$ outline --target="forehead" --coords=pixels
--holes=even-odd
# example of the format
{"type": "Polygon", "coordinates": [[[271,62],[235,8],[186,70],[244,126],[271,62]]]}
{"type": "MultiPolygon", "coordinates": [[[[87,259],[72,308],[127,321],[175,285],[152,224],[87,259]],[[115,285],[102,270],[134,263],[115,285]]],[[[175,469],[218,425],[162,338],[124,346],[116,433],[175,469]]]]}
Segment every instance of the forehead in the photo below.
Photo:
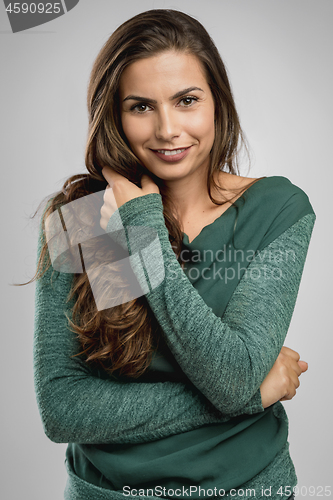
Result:
{"type": "Polygon", "coordinates": [[[181,53],[173,51],[168,51],[151,57],[139,60],[129,65],[124,71],[120,80],[120,97],[123,98],[129,93],[135,92],[135,94],[150,97],[159,92],[169,92],[171,94],[184,88],[195,86],[209,88],[208,84],[202,64],[197,57],[191,54],[181,53]]]}

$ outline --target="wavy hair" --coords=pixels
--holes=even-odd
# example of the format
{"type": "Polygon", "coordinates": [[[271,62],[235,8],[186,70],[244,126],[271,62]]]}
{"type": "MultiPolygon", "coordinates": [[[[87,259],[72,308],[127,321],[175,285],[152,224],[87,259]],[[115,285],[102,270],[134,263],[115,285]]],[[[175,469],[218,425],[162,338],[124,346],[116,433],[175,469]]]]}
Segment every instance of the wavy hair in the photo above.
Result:
{"type": "MultiPolygon", "coordinates": [[[[207,191],[212,202],[218,206],[230,200],[220,201],[213,197],[212,188],[224,190],[214,179],[216,171],[221,170],[238,175],[238,157],[241,146],[246,144],[241,128],[226,70],[216,46],[205,29],[197,20],[182,12],[168,9],[156,9],[141,13],[130,19],[117,28],[101,49],[93,65],[88,86],[87,101],[89,117],[89,126],[85,154],[85,163],[88,173],[72,176],[64,184],[62,189],[50,200],[42,218],[42,228],[47,217],[62,206],[87,195],[106,189],[107,183],[101,173],[103,167],[108,166],[138,185],[143,174],[150,175],[159,187],[162,198],[164,218],[172,247],[181,265],[182,230],[175,207],[163,182],[146,169],[131,150],[121,126],[119,96],[119,82],[124,69],[135,61],[171,50],[194,55],[201,63],[214,100],[215,108],[215,138],[211,152],[211,159],[207,174],[207,191]]],[[[157,322],[144,296],[98,311],[92,292],[87,273],[73,273],[73,283],[69,298],[75,298],[72,318],[68,318],[70,330],[76,332],[83,351],[77,354],[83,356],[86,362],[95,365],[110,373],[136,378],[143,374],[150,364],[152,355],[162,338],[157,322]]],[[[44,240],[35,275],[30,282],[41,277],[52,264],[46,243],[44,240]]],[[[100,216],[97,208],[91,207],[96,219],[100,216]]],[[[113,285],[109,284],[106,294],[111,293],[113,285]]]]}

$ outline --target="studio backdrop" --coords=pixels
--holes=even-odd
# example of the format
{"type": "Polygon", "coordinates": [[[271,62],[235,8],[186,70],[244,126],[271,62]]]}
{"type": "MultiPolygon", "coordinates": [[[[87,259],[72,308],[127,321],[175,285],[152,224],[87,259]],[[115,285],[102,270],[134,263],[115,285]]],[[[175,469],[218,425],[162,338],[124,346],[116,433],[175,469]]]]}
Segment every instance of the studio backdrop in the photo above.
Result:
{"type": "Polygon", "coordinates": [[[308,193],[317,217],[294,313],[285,344],[300,353],[302,359],[308,362],[310,369],[300,377],[301,384],[294,399],[283,403],[290,420],[289,437],[290,449],[299,481],[299,497],[306,499],[332,496],[332,400],[331,396],[332,308],[332,222],[331,195],[333,178],[331,145],[333,108],[332,87],[333,4],[331,0],[182,0],[171,2],[164,0],[79,0],[57,2],[0,2],[1,102],[1,205],[2,223],[1,300],[3,320],[1,350],[2,409],[0,419],[2,436],[1,499],[60,500],[67,480],[64,462],[66,444],[54,444],[44,434],[34,394],[33,369],[34,284],[19,287],[12,284],[29,281],[35,273],[39,217],[31,218],[43,198],[59,190],[68,177],[85,171],[84,152],[88,126],[86,99],[88,81],[93,62],[105,41],[118,26],[137,13],[154,8],[177,9],[196,17],[212,36],[226,64],[242,126],[250,147],[251,167],[245,157],[239,174],[250,177],[282,175],[308,193]]]}

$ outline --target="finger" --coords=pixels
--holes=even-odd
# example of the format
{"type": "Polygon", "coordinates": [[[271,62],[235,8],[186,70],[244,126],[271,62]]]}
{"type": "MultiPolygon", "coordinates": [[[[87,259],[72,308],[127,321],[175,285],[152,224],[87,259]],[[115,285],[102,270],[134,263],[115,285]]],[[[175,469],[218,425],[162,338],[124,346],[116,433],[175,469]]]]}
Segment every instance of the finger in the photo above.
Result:
{"type": "Polygon", "coordinates": [[[293,360],[290,362],[290,366],[295,373],[296,373],[298,377],[308,369],[308,365],[305,361],[301,361],[295,362],[297,361],[293,360]]]}
{"type": "Polygon", "coordinates": [[[146,174],[143,174],[141,178],[141,187],[142,189],[147,186],[148,186],[153,182],[151,178],[151,177],[146,174]]]}
{"type": "Polygon", "coordinates": [[[291,394],[289,393],[285,396],[279,401],[287,401],[292,399],[296,394],[296,391],[295,394],[291,394]]]}
{"type": "Polygon", "coordinates": [[[293,350],[292,349],[285,346],[283,346],[281,350],[281,354],[282,353],[291,357],[297,361],[301,358],[300,357],[299,353],[293,350]]]}
{"type": "Polygon", "coordinates": [[[156,184],[150,176],[145,174],[141,177],[141,187],[142,191],[149,190],[147,191],[151,191],[152,188],[158,189],[156,184]]]}
{"type": "Polygon", "coordinates": [[[143,194],[153,193],[157,193],[160,194],[160,191],[158,186],[152,178],[148,175],[144,174],[141,179],[141,187],[143,194]]]}
{"type": "Polygon", "coordinates": [[[124,178],[125,177],[116,172],[112,169],[109,167],[107,166],[102,169],[102,173],[103,177],[107,180],[111,187],[112,187],[114,182],[119,179],[119,180],[124,178]]]}
{"type": "Polygon", "coordinates": [[[303,373],[308,370],[308,363],[304,361],[300,360],[299,359],[298,364],[300,367],[302,371],[302,373],[303,373]]]}
{"type": "Polygon", "coordinates": [[[296,391],[296,389],[300,386],[300,382],[299,377],[295,372],[291,375],[291,381],[290,385],[291,389],[296,391]]]}
{"type": "Polygon", "coordinates": [[[100,227],[105,230],[106,228],[108,219],[105,214],[105,210],[104,206],[103,206],[100,211],[101,216],[100,219],[100,227]]]}
{"type": "Polygon", "coordinates": [[[113,213],[118,209],[118,205],[116,200],[115,197],[113,189],[110,186],[109,189],[105,189],[103,197],[104,205],[103,203],[102,209],[110,211],[111,209],[110,217],[112,212],[113,213]]]}
{"type": "Polygon", "coordinates": [[[301,367],[297,362],[293,362],[293,364],[291,365],[293,372],[294,370],[295,376],[299,377],[303,372],[301,367]]]}
{"type": "Polygon", "coordinates": [[[290,400],[294,397],[296,396],[296,389],[297,385],[291,384],[287,393],[284,397],[287,399],[285,400],[290,400]]]}

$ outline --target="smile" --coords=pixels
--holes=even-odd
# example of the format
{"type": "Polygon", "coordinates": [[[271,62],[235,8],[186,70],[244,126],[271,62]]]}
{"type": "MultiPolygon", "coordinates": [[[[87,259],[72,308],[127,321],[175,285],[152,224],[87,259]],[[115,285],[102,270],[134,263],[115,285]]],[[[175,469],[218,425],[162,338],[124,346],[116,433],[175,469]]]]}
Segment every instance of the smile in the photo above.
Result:
{"type": "Polygon", "coordinates": [[[167,156],[178,154],[179,154],[185,151],[186,148],[182,148],[184,149],[170,150],[157,150],[158,153],[161,153],[166,155],[167,156]]]}
{"type": "Polygon", "coordinates": [[[189,147],[170,150],[166,149],[151,150],[155,155],[155,156],[164,161],[169,162],[176,162],[181,160],[186,157],[190,150],[192,146],[189,146],[189,147]]]}

